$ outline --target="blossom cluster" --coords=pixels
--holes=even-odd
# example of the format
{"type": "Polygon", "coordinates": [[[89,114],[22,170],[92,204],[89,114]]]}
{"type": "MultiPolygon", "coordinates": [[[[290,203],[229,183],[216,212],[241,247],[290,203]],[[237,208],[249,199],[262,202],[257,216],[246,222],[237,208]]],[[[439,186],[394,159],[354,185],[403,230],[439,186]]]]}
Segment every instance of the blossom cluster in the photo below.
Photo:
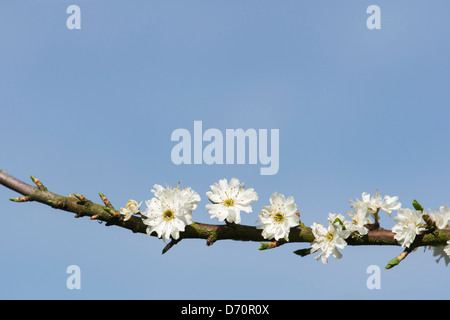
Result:
{"type": "MultiPolygon", "coordinates": [[[[424,215],[428,215],[435,225],[437,229],[446,229],[450,220],[450,210],[447,205],[440,207],[439,212],[430,210],[428,214],[425,210],[419,210],[406,208],[402,208],[397,196],[393,197],[386,195],[383,197],[377,192],[372,195],[363,192],[361,199],[351,200],[349,201],[354,210],[347,212],[351,220],[346,220],[342,214],[329,214],[328,220],[329,224],[327,228],[319,223],[314,223],[311,228],[315,238],[310,252],[321,251],[316,258],[326,264],[330,255],[338,259],[343,256],[337,249],[343,249],[347,244],[346,239],[352,234],[356,236],[363,236],[367,234],[369,226],[374,226],[372,218],[378,221],[379,217],[379,212],[383,211],[390,215],[396,210],[398,215],[394,219],[397,223],[391,230],[395,234],[394,239],[403,247],[410,247],[415,240],[416,236],[426,231],[428,226],[424,219],[424,215]]],[[[435,255],[441,255],[441,251],[447,254],[446,261],[450,261],[450,240],[444,248],[435,248],[435,255]]]]}
{"type": "MultiPolygon", "coordinates": [[[[450,210],[448,205],[439,207],[439,211],[426,210],[420,207],[421,210],[407,209],[400,209],[398,212],[398,216],[394,218],[398,223],[392,230],[395,234],[395,239],[399,241],[403,247],[410,247],[415,238],[415,236],[427,230],[427,225],[423,217],[428,217],[430,218],[436,229],[444,230],[448,228],[448,224],[450,220],[450,210]]],[[[447,265],[450,261],[450,241],[448,241],[446,246],[435,246],[431,248],[434,250],[434,256],[441,256],[438,260],[444,258],[447,265]]]]}
{"type": "MultiPolygon", "coordinates": [[[[341,214],[329,213],[327,226],[314,222],[310,228],[315,240],[311,244],[311,253],[320,251],[316,258],[326,264],[330,255],[338,259],[342,257],[341,251],[347,244],[347,240],[350,236],[355,237],[365,236],[371,228],[377,228],[381,210],[391,216],[394,210],[398,214],[393,218],[397,223],[392,229],[396,241],[403,247],[409,248],[415,240],[416,236],[428,230],[429,226],[423,216],[429,217],[437,229],[446,229],[450,220],[450,210],[447,205],[440,207],[438,211],[431,211],[427,212],[421,207],[417,209],[402,208],[397,196],[392,197],[387,195],[382,197],[380,193],[371,194],[363,192],[361,199],[349,200],[353,209],[347,212],[349,220],[341,214]]],[[[125,208],[120,209],[125,221],[135,215],[140,215],[143,222],[147,227],[147,234],[156,233],[158,237],[165,240],[178,239],[187,226],[194,223],[192,214],[201,199],[199,194],[190,188],[181,189],[178,184],[176,188],[155,184],[151,191],[155,197],[145,202],[147,209],[141,213],[140,207],[142,203],[138,204],[136,200],[129,200],[125,208]]],[[[253,212],[252,204],[258,201],[258,195],[253,188],[246,188],[245,184],[235,177],[230,180],[222,179],[211,185],[209,191],[205,193],[210,202],[206,207],[211,219],[217,219],[222,222],[239,224],[241,220],[241,212],[249,213],[253,212]]],[[[275,192],[270,196],[269,205],[263,206],[259,214],[256,228],[261,229],[261,234],[265,239],[289,241],[289,235],[291,228],[300,225],[300,221],[297,204],[292,196],[286,197],[282,194],[275,192]]],[[[446,254],[446,260],[450,261],[450,240],[446,246],[435,251],[435,255],[446,254]]]]}
{"type": "MultiPolygon", "coordinates": [[[[146,230],[148,235],[156,231],[159,238],[166,240],[180,238],[180,232],[185,231],[185,227],[193,223],[192,212],[196,207],[201,198],[199,194],[191,189],[180,189],[179,185],[175,188],[168,186],[164,187],[156,184],[151,192],[155,195],[151,200],[146,201],[147,208],[144,212],[140,212],[140,205],[134,200],[129,200],[127,206],[120,211],[126,221],[133,215],[141,214],[143,222],[148,226],[146,230]]],[[[206,210],[210,215],[211,219],[216,218],[222,222],[239,224],[241,220],[241,211],[248,213],[253,211],[251,204],[258,201],[258,195],[253,188],[246,188],[245,183],[241,182],[236,178],[232,178],[228,183],[228,179],[222,179],[210,186],[210,190],[206,194],[211,203],[206,205],[206,210]]],[[[293,197],[286,197],[276,192],[271,195],[269,205],[262,207],[258,222],[262,223],[256,227],[262,230],[262,235],[265,239],[288,240],[290,228],[301,224],[298,214],[298,208],[293,197]]]]}
{"type": "Polygon", "coordinates": [[[361,200],[349,201],[354,209],[348,212],[350,220],[346,220],[342,214],[334,214],[330,213],[328,219],[329,224],[328,228],[318,223],[314,223],[311,227],[315,239],[312,245],[311,253],[320,250],[322,251],[315,259],[320,260],[325,264],[328,262],[328,258],[331,254],[335,258],[339,259],[343,256],[337,249],[343,249],[347,244],[346,239],[352,234],[363,236],[367,234],[369,226],[373,224],[372,218],[378,220],[378,215],[381,210],[391,215],[393,210],[399,210],[402,204],[398,201],[398,197],[391,197],[386,195],[384,198],[377,192],[373,195],[363,192],[361,200]]]}

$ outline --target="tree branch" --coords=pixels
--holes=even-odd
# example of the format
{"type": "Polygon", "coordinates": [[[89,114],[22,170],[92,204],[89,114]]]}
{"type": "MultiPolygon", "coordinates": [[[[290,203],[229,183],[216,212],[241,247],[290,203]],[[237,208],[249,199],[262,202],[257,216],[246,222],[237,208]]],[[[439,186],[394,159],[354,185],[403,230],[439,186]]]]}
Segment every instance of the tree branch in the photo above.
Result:
{"type": "MultiPolygon", "coordinates": [[[[105,205],[96,204],[80,194],[75,193],[66,197],[50,192],[38,179],[32,176],[32,181],[36,184],[36,188],[17,179],[0,169],[0,184],[25,196],[10,199],[15,202],[36,201],[59,210],[75,213],[75,217],[88,217],[92,220],[105,221],[107,226],[113,225],[130,230],[135,233],[146,233],[147,227],[138,216],[133,216],[128,220],[124,220],[122,216],[102,193],[99,195],[105,205]]],[[[228,240],[262,242],[269,242],[262,236],[261,231],[254,226],[242,225],[233,223],[222,225],[207,224],[195,222],[186,227],[184,232],[180,233],[180,239],[204,239],[210,245],[219,240],[228,240]]],[[[346,239],[348,245],[357,246],[382,245],[400,246],[394,238],[394,234],[391,230],[380,229],[368,231],[366,236],[352,236],[346,239]]],[[[436,230],[435,232],[423,235],[414,243],[414,247],[444,245],[450,238],[450,230],[436,230]]],[[[298,226],[290,229],[289,243],[310,243],[314,241],[314,236],[310,228],[302,223],[298,226]]],[[[284,243],[277,243],[274,247],[284,243]]],[[[157,236],[154,232],[151,236],[157,236]]],[[[174,242],[166,251],[172,246],[174,242]]]]}

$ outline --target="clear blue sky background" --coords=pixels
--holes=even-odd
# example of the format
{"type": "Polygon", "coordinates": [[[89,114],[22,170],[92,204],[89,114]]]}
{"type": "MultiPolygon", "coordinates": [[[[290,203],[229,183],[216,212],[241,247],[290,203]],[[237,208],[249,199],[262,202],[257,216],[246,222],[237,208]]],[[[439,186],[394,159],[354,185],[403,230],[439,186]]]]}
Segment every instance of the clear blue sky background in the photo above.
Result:
{"type": "MultiPolygon", "coordinates": [[[[304,224],[325,223],[329,212],[342,213],[350,209],[349,200],[378,189],[382,194],[397,195],[406,208],[415,197],[427,208],[436,209],[450,201],[449,140],[450,4],[446,1],[270,1],[264,0],[214,1],[0,1],[0,168],[27,182],[30,174],[36,175],[54,192],[65,194],[78,192],[99,203],[98,192],[104,192],[118,208],[130,198],[140,201],[150,199],[152,185],[166,183],[192,187],[203,197],[193,217],[200,222],[213,222],[205,210],[209,186],[220,179],[236,177],[257,191],[260,198],[251,214],[243,214],[243,224],[255,225],[258,211],[275,191],[296,197],[304,224]],[[193,120],[202,120],[204,128],[280,129],[280,169],[276,176],[260,176],[259,165],[174,165],[170,158],[172,131],[178,128],[193,130],[193,120]],[[66,8],[73,3],[81,6],[81,30],[66,29],[66,8]],[[380,5],[382,30],[366,29],[367,9],[370,4],[380,5]]],[[[383,270],[387,262],[401,252],[400,247],[345,247],[341,261],[331,258],[327,266],[314,259],[315,254],[302,259],[291,252],[308,244],[288,244],[274,250],[258,251],[259,243],[221,241],[208,248],[203,240],[185,240],[162,256],[163,240],[104,225],[35,203],[15,204],[7,199],[18,194],[0,186],[0,298],[54,299],[331,299],[449,298],[450,270],[442,261],[438,264],[430,251],[418,250],[393,270],[383,270]],[[81,290],[66,289],[66,267],[75,264],[81,267],[81,290]],[[367,266],[381,266],[381,290],[367,289],[367,266]]],[[[381,225],[391,229],[394,220],[383,214],[381,225]]]]}

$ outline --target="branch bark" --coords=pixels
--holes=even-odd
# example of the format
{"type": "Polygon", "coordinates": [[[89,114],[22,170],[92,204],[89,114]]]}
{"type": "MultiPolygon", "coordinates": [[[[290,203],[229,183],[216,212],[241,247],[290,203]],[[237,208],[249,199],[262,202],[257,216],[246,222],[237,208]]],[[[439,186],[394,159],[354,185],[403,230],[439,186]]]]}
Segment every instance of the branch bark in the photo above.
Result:
{"type": "MultiPolygon", "coordinates": [[[[75,217],[88,217],[93,220],[105,221],[107,226],[113,225],[130,230],[135,233],[146,233],[146,226],[139,217],[133,216],[126,222],[101,192],[100,197],[105,205],[96,204],[78,193],[67,197],[50,192],[39,180],[32,176],[32,180],[37,186],[32,186],[10,175],[4,171],[0,169],[0,184],[25,196],[10,199],[17,202],[35,201],[59,210],[75,213],[75,217]]],[[[228,240],[262,242],[270,241],[262,237],[261,230],[253,226],[234,224],[216,225],[195,222],[186,227],[184,232],[180,233],[180,239],[204,239],[210,245],[219,240],[228,240]]],[[[394,234],[391,230],[379,229],[369,231],[366,236],[350,237],[346,240],[348,245],[359,246],[382,245],[400,246],[394,238],[394,234]]],[[[450,238],[450,230],[438,230],[433,233],[423,235],[414,243],[414,247],[444,245],[450,238]]],[[[314,237],[310,228],[301,223],[298,227],[290,228],[289,243],[310,243],[314,241],[314,237]]]]}

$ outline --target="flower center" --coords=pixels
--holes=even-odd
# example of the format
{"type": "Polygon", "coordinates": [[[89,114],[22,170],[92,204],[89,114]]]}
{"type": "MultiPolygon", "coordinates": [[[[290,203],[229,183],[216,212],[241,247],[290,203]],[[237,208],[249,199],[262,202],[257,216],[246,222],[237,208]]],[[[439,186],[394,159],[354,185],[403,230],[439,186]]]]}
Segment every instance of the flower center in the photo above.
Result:
{"type": "Polygon", "coordinates": [[[162,213],[164,214],[162,215],[164,220],[167,221],[168,221],[174,218],[174,214],[172,210],[168,209],[162,213]]]}
{"type": "Polygon", "coordinates": [[[131,210],[134,203],[134,202],[130,200],[127,202],[126,209],[131,210]]]}
{"type": "Polygon", "coordinates": [[[334,236],[335,235],[331,232],[328,232],[326,236],[327,240],[331,242],[333,240],[334,236]]]}
{"type": "Polygon", "coordinates": [[[272,216],[274,220],[274,222],[278,223],[282,223],[285,219],[284,213],[283,215],[281,212],[277,212],[277,213],[272,215],[272,216]]]}
{"type": "Polygon", "coordinates": [[[234,206],[234,200],[229,198],[224,201],[224,205],[228,207],[234,206]]]}

